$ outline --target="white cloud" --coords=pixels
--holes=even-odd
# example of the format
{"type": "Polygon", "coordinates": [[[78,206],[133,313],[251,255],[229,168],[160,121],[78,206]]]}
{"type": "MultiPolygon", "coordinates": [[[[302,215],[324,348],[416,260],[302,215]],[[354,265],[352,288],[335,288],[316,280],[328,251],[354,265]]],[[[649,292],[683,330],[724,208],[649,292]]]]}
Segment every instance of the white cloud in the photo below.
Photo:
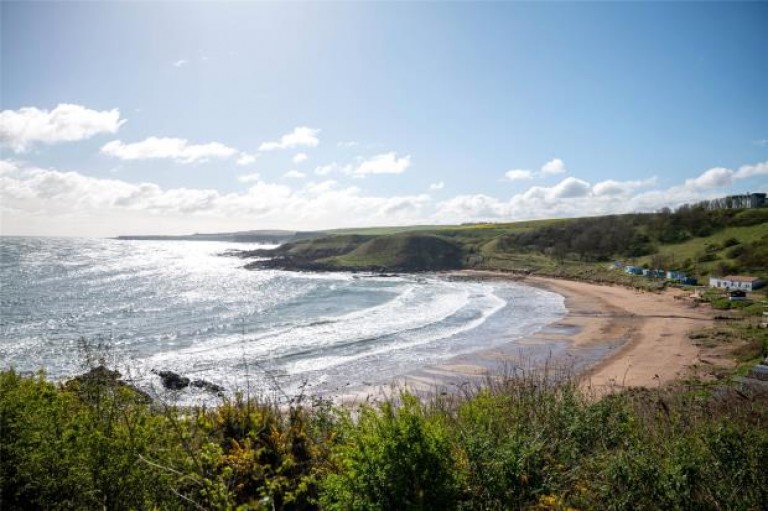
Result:
{"type": "Polygon", "coordinates": [[[568,177],[550,189],[550,198],[557,199],[562,199],[584,197],[588,196],[591,192],[591,185],[587,182],[574,177],[568,177]]]}
{"type": "MultiPolygon", "coordinates": [[[[523,192],[502,198],[480,194],[455,196],[436,203],[426,194],[387,196],[368,195],[359,188],[328,180],[317,182],[294,181],[295,187],[265,182],[257,172],[241,176],[237,180],[247,184],[244,190],[229,192],[209,189],[165,188],[153,183],[130,183],[123,180],[95,178],[78,173],[30,167],[21,162],[0,159],[0,198],[3,234],[43,234],[109,236],[128,232],[161,233],[243,230],[275,226],[292,229],[318,229],[335,227],[429,223],[458,223],[476,221],[502,221],[609,214],[655,210],[722,196],[733,192],[727,189],[706,187],[715,182],[728,182],[728,172],[707,170],[698,177],[665,189],[640,190],[657,185],[654,178],[634,181],[605,180],[592,185],[584,180],[567,177],[551,187],[533,186],[523,192]]],[[[765,171],[766,165],[760,163],[740,167],[746,177],[765,171]]]]}
{"type": "Polygon", "coordinates": [[[518,169],[512,169],[505,172],[504,176],[505,180],[512,181],[525,180],[529,180],[533,178],[533,174],[530,170],[518,169]]]}
{"type": "Polygon", "coordinates": [[[242,166],[249,165],[255,162],[257,155],[247,154],[249,153],[241,152],[236,162],[237,165],[242,166]]]}
{"type": "Polygon", "coordinates": [[[411,156],[405,156],[398,158],[395,152],[380,154],[373,157],[360,163],[351,173],[355,175],[361,176],[369,174],[398,174],[404,172],[411,164],[411,156]]]}
{"type": "Polygon", "coordinates": [[[259,151],[269,151],[293,148],[302,146],[311,147],[315,147],[319,145],[319,140],[317,136],[320,130],[307,127],[296,127],[292,132],[284,135],[277,141],[264,142],[259,146],[259,151]]]}
{"type": "Polygon", "coordinates": [[[325,176],[335,173],[351,175],[358,177],[363,177],[369,174],[398,174],[404,172],[411,164],[411,156],[398,157],[394,151],[389,153],[379,154],[367,159],[361,157],[356,159],[355,164],[350,164],[342,165],[336,162],[315,167],[314,172],[316,175],[325,176]]]}
{"type": "Polygon", "coordinates": [[[768,160],[751,165],[743,165],[739,167],[737,171],[723,167],[716,167],[707,170],[695,178],[687,179],[684,185],[687,189],[700,190],[729,187],[733,182],[733,180],[746,179],[757,176],[768,175],[768,160]]]}
{"type": "Polygon", "coordinates": [[[126,144],[119,140],[112,141],[106,144],[101,148],[101,152],[124,160],[159,159],[171,159],[183,163],[190,163],[207,160],[211,158],[228,158],[236,154],[237,150],[217,142],[202,144],[190,144],[187,140],[179,138],[166,138],[150,137],[140,142],[126,144]]]}
{"type": "Polygon", "coordinates": [[[337,143],[337,147],[344,148],[351,148],[356,147],[360,145],[358,142],[354,141],[340,141],[337,143]]]}
{"type": "Polygon", "coordinates": [[[327,180],[319,182],[311,182],[307,184],[304,188],[308,193],[315,194],[323,194],[329,192],[333,190],[337,187],[337,181],[333,180],[327,180]]]}
{"type": "Polygon", "coordinates": [[[79,105],[71,104],[60,104],[52,110],[43,110],[33,107],[24,107],[17,110],[5,110],[0,113],[0,144],[9,147],[17,153],[26,151],[30,145],[38,142],[48,144],[70,141],[77,141],[87,139],[98,134],[109,133],[116,133],[125,120],[120,118],[120,114],[118,109],[103,111],[92,110],[79,105]]]}
{"type": "Polygon", "coordinates": [[[275,225],[286,228],[306,229],[378,224],[405,224],[418,222],[426,218],[423,209],[432,201],[426,194],[383,197],[366,195],[357,187],[342,187],[331,181],[310,184],[298,189],[262,181],[252,174],[246,181],[250,184],[245,191],[228,193],[210,189],[164,188],[152,183],[130,183],[119,180],[90,177],[76,172],[64,172],[48,169],[26,168],[12,174],[0,176],[0,201],[4,206],[3,234],[113,235],[134,232],[198,232],[206,230],[243,230],[275,225]]]}
{"type": "Polygon", "coordinates": [[[573,177],[567,177],[557,184],[551,187],[533,186],[518,196],[528,201],[532,200],[541,201],[554,202],[561,199],[571,199],[585,197],[590,195],[592,190],[590,183],[573,177]]]}
{"type": "Polygon", "coordinates": [[[444,188],[444,182],[442,181],[434,183],[433,183],[429,185],[429,190],[440,190],[444,188]]]}
{"type": "Polygon", "coordinates": [[[290,170],[283,175],[284,178],[295,179],[301,179],[306,177],[306,174],[302,172],[294,170],[290,170]]]}
{"type": "Polygon", "coordinates": [[[650,186],[654,185],[657,181],[655,177],[644,180],[626,181],[607,180],[596,183],[592,188],[592,193],[597,196],[610,196],[625,195],[630,193],[639,188],[650,186]]]}
{"type": "Polygon", "coordinates": [[[626,193],[626,189],[621,182],[614,180],[607,180],[595,184],[593,187],[593,193],[598,196],[619,195],[626,193]]]}
{"type": "Polygon", "coordinates": [[[437,211],[433,217],[436,221],[457,223],[470,221],[489,220],[503,218],[509,216],[509,206],[496,198],[482,194],[475,194],[473,195],[464,195],[453,197],[438,204],[437,211]]]}
{"type": "Polygon", "coordinates": [[[19,169],[19,165],[15,162],[10,160],[0,160],[0,175],[9,174],[15,172],[19,169]]]}
{"type": "Polygon", "coordinates": [[[536,172],[526,169],[511,169],[505,172],[503,179],[507,181],[521,181],[530,180],[534,178],[544,178],[553,175],[561,174],[567,172],[563,160],[555,158],[541,166],[540,170],[536,172]]]}
{"type": "Polygon", "coordinates": [[[261,178],[259,173],[249,173],[251,174],[247,174],[243,175],[237,177],[238,181],[245,183],[259,181],[261,178]]]}
{"type": "Polygon", "coordinates": [[[307,160],[308,158],[307,154],[305,153],[298,153],[292,157],[292,162],[298,164],[303,162],[307,160]]]}
{"type": "Polygon", "coordinates": [[[566,172],[565,164],[562,160],[558,158],[554,158],[543,165],[541,169],[542,174],[547,175],[560,174],[566,172]]]}
{"type": "Polygon", "coordinates": [[[352,166],[348,165],[342,166],[335,162],[329,164],[316,167],[314,170],[315,175],[324,176],[328,175],[332,173],[343,173],[348,174],[352,172],[352,166]]]}
{"type": "Polygon", "coordinates": [[[684,190],[672,189],[657,192],[657,196],[643,195],[632,195],[635,189],[655,185],[656,178],[636,181],[618,181],[608,180],[592,185],[586,181],[572,177],[567,177],[552,187],[534,186],[505,200],[483,194],[457,196],[437,204],[436,210],[432,217],[432,222],[454,222],[501,221],[595,215],[654,210],[665,205],[675,205],[700,200],[701,196],[684,190]]]}
{"type": "Polygon", "coordinates": [[[179,68],[184,66],[188,64],[188,60],[184,59],[180,59],[176,61],[173,64],[174,67],[179,68]]]}
{"type": "Polygon", "coordinates": [[[732,183],[733,171],[729,169],[721,167],[716,167],[707,170],[699,176],[685,181],[685,186],[694,189],[701,189],[716,188],[728,186],[732,183]]]}
{"type": "Polygon", "coordinates": [[[744,165],[740,167],[733,176],[736,179],[744,179],[756,176],[763,175],[768,175],[768,160],[754,165],[744,165]]]}

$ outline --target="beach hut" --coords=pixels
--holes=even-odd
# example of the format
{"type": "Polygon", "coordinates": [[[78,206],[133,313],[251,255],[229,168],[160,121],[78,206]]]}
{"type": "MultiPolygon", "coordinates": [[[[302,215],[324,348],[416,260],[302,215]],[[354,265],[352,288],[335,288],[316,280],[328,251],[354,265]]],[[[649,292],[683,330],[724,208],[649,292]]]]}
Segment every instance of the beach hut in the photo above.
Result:
{"type": "Polygon", "coordinates": [[[721,278],[711,277],[709,283],[710,287],[725,289],[737,289],[747,291],[752,291],[764,285],[764,282],[756,277],[750,276],[735,276],[732,275],[721,278]]]}
{"type": "Polygon", "coordinates": [[[687,277],[685,273],[683,272],[677,271],[671,270],[673,271],[667,271],[666,274],[666,278],[669,280],[677,281],[679,282],[683,281],[687,277]]]}

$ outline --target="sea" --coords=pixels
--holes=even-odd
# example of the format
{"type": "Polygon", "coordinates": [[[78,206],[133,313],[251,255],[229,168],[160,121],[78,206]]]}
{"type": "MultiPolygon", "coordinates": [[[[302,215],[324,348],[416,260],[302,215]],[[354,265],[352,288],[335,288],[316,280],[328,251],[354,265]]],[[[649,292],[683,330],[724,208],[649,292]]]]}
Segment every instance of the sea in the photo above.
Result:
{"type": "MultiPolygon", "coordinates": [[[[119,370],[126,379],[155,396],[165,396],[157,371],[169,371],[222,386],[230,397],[236,392],[272,395],[280,399],[296,396],[329,396],[375,385],[385,385],[413,372],[440,365],[475,352],[501,346],[529,349],[521,340],[563,317],[566,312],[563,296],[510,281],[456,279],[442,274],[379,275],[362,273],[318,273],[244,269],[245,260],[231,255],[232,251],[259,248],[255,245],[196,241],[132,241],[106,239],[20,237],[0,236],[0,368],[29,373],[43,370],[48,378],[61,382],[101,363],[119,370]]],[[[183,402],[212,400],[209,392],[191,387],[172,396],[183,402]]]]}

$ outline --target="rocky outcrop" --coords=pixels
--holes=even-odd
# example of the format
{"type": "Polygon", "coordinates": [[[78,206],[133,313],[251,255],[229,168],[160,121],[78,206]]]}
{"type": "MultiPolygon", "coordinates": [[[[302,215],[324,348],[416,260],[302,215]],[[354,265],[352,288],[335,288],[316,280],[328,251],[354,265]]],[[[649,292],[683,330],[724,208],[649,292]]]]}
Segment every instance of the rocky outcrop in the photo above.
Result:
{"type": "Polygon", "coordinates": [[[163,387],[169,390],[181,390],[189,386],[190,382],[189,378],[180,375],[172,371],[165,370],[161,371],[152,370],[154,371],[152,372],[160,377],[163,387]]]}
{"type": "Polygon", "coordinates": [[[224,387],[208,381],[206,380],[196,379],[191,382],[191,385],[197,388],[199,388],[209,392],[217,394],[222,392],[226,389],[224,387]]]}
{"type": "Polygon", "coordinates": [[[224,387],[209,381],[201,379],[190,380],[190,378],[181,375],[172,371],[166,370],[159,371],[153,370],[152,372],[160,377],[162,385],[166,389],[175,391],[182,390],[190,386],[201,389],[210,393],[219,394],[225,391],[224,387]]]}

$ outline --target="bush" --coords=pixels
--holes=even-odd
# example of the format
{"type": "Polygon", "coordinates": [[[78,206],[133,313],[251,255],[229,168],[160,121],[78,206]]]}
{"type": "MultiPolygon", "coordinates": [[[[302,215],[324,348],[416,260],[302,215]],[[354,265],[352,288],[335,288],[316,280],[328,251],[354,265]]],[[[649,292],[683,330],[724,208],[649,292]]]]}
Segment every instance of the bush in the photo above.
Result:
{"type": "Polygon", "coordinates": [[[336,470],[328,475],[323,482],[321,502],[324,508],[335,510],[385,510],[396,509],[419,510],[448,510],[456,507],[458,490],[451,447],[445,426],[438,416],[428,414],[416,397],[403,393],[401,406],[396,407],[391,403],[385,403],[380,409],[362,408],[357,424],[347,420],[342,429],[343,439],[335,451],[336,470]]]}
{"type": "MultiPolygon", "coordinates": [[[[0,371],[0,499],[3,509],[136,509],[339,510],[430,509],[539,510],[764,509],[768,488],[761,480],[768,471],[768,407],[765,400],[749,399],[725,386],[712,393],[702,386],[625,390],[599,399],[583,394],[577,382],[562,374],[516,373],[489,379],[482,389],[421,402],[409,393],[375,407],[347,410],[322,402],[283,409],[274,404],[236,398],[212,409],[160,407],[118,380],[114,373],[105,370],[60,386],[46,381],[44,375],[22,376],[12,371],[0,371]]],[[[765,330],[744,329],[764,353],[768,350],[765,330]]],[[[738,335],[736,330],[723,330],[725,336],[738,335]]]]}
{"type": "Polygon", "coordinates": [[[757,225],[763,223],[768,223],[768,208],[762,208],[760,209],[748,209],[740,211],[730,222],[730,225],[735,226],[748,226],[757,225]]]}
{"type": "Polygon", "coordinates": [[[143,398],[130,389],[101,381],[78,384],[69,389],[60,388],[45,380],[43,373],[33,377],[23,377],[11,370],[0,373],[0,493],[4,509],[126,509],[145,508],[149,502],[172,510],[178,499],[168,492],[169,473],[141,461],[161,456],[169,461],[175,456],[167,448],[169,439],[163,417],[151,414],[143,398]]]}
{"type": "Polygon", "coordinates": [[[709,262],[717,260],[718,258],[717,254],[712,252],[706,252],[700,254],[696,256],[696,261],[700,263],[709,262]]]}

